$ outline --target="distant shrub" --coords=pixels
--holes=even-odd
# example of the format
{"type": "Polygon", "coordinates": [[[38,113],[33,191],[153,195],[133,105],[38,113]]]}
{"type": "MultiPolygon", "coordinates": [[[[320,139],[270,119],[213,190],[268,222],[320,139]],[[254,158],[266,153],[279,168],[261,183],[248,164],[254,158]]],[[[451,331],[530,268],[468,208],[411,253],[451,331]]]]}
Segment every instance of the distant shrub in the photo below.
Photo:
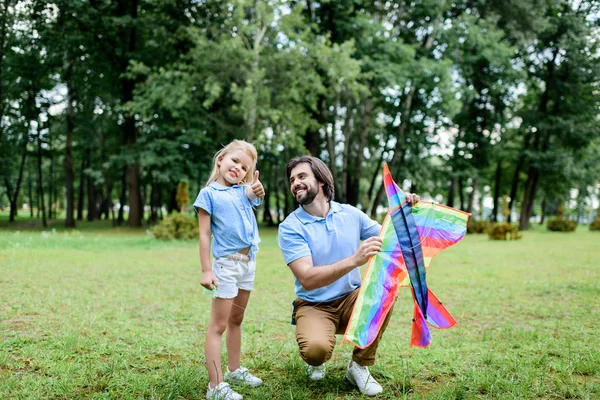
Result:
{"type": "Polygon", "coordinates": [[[506,222],[503,223],[494,223],[489,225],[488,231],[488,235],[491,240],[518,240],[522,238],[522,235],[518,232],[518,227],[506,222]]]}
{"type": "Polygon", "coordinates": [[[550,231],[563,232],[570,232],[575,231],[578,224],[576,221],[566,219],[562,218],[558,218],[556,219],[548,220],[547,227],[550,231]]]}
{"type": "Polygon", "coordinates": [[[152,229],[153,235],[158,239],[162,240],[185,239],[192,239],[198,237],[198,224],[196,219],[192,216],[181,214],[173,214],[167,217],[152,229]]]}
{"type": "Polygon", "coordinates": [[[467,233],[472,234],[481,234],[487,232],[487,230],[490,224],[489,221],[486,221],[470,219],[467,225],[467,233]]]}
{"type": "Polygon", "coordinates": [[[593,230],[600,231],[600,218],[598,218],[590,224],[590,230],[593,230]]]}

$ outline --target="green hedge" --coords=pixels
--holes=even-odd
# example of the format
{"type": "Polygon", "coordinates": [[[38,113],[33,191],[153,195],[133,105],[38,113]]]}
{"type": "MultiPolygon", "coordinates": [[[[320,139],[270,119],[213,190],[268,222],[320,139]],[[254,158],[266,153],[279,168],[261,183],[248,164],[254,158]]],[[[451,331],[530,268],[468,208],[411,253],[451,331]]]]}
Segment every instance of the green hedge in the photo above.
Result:
{"type": "Polygon", "coordinates": [[[485,221],[480,220],[470,219],[467,226],[467,233],[471,234],[476,233],[474,234],[479,234],[486,233],[490,225],[489,221],[485,221]]]}
{"type": "Polygon", "coordinates": [[[595,231],[600,231],[600,218],[598,218],[590,224],[590,230],[595,231]]]}
{"type": "Polygon", "coordinates": [[[185,239],[191,239],[198,238],[198,224],[197,219],[189,215],[182,214],[173,214],[167,217],[152,229],[153,235],[158,239],[162,240],[185,239]]]}
{"type": "Polygon", "coordinates": [[[547,227],[550,231],[563,232],[570,232],[574,231],[577,227],[578,223],[575,221],[570,220],[561,218],[556,219],[548,220],[547,227]]]}
{"type": "Polygon", "coordinates": [[[496,223],[490,224],[488,231],[488,235],[491,240],[518,240],[522,238],[522,235],[518,232],[518,227],[506,222],[503,223],[496,223]]]}

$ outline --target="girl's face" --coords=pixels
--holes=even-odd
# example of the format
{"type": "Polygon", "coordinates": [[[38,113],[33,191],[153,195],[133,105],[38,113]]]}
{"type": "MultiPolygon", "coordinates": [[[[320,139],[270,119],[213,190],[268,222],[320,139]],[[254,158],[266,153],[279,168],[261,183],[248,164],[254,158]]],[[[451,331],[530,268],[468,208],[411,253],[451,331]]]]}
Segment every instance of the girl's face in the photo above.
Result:
{"type": "Polygon", "coordinates": [[[219,169],[219,176],[216,181],[226,186],[231,186],[240,184],[244,179],[250,170],[252,165],[252,158],[242,150],[236,150],[220,157],[217,161],[217,165],[219,169]]]}

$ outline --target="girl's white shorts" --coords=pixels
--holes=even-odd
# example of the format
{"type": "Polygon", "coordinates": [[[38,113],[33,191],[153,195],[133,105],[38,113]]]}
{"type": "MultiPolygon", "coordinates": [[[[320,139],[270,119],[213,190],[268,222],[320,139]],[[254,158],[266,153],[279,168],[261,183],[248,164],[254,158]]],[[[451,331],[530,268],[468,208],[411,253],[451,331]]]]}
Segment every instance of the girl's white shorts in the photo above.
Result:
{"type": "Polygon", "coordinates": [[[214,297],[219,298],[226,298],[228,299],[237,297],[239,289],[249,291],[253,290],[256,267],[256,263],[251,260],[241,260],[224,257],[213,259],[212,268],[213,274],[217,280],[218,286],[214,297]]]}

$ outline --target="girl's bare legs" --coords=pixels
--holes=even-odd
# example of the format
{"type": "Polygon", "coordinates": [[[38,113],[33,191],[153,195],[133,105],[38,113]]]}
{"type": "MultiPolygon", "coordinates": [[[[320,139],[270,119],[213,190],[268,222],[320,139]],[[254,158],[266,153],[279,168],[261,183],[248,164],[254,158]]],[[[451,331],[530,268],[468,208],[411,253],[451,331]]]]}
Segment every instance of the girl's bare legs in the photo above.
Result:
{"type": "Polygon", "coordinates": [[[244,316],[245,310],[249,300],[250,295],[250,291],[243,290],[239,290],[238,296],[234,298],[227,325],[226,342],[229,371],[234,371],[240,367],[241,353],[241,341],[242,337],[241,326],[244,316]]]}
{"type": "MultiPolygon", "coordinates": [[[[210,384],[210,388],[214,388],[223,381],[221,357],[221,350],[222,336],[228,326],[228,323],[232,309],[232,299],[215,298],[212,301],[211,319],[210,320],[205,343],[205,354],[210,384]]],[[[230,336],[228,332],[227,338],[230,336]]]]}

